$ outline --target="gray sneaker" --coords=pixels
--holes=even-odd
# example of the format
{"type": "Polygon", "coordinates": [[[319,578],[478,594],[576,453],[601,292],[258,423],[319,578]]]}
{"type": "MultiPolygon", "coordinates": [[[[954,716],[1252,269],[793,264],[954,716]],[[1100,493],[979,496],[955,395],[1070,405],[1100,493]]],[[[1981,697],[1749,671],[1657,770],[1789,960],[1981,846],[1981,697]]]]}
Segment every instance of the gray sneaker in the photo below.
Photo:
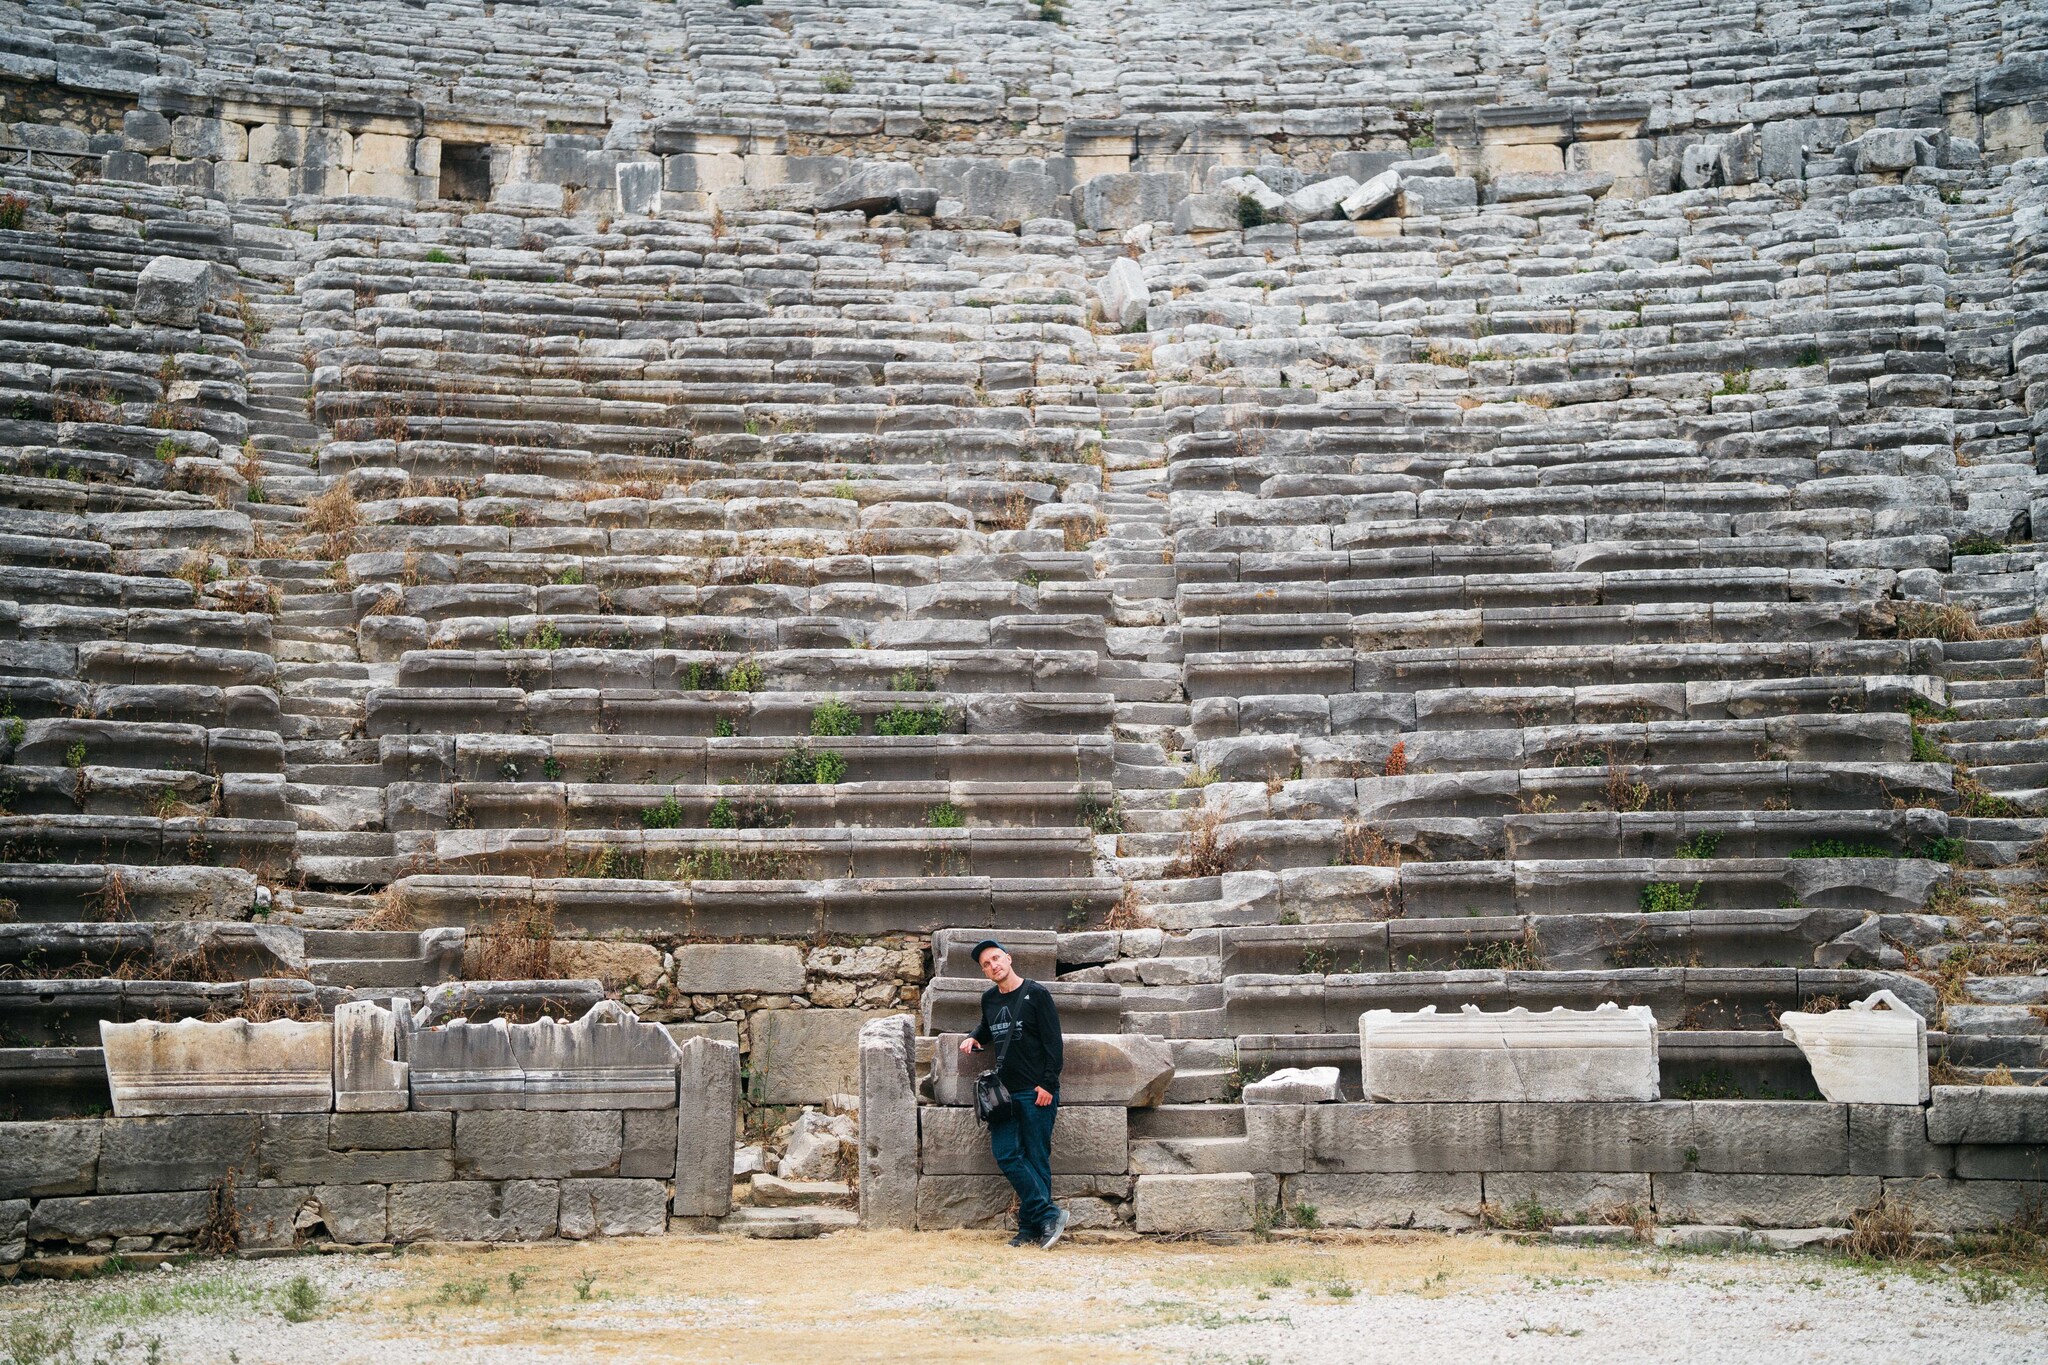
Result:
{"type": "Polygon", "coordinates": [[[1070,1224],[1071,1216],[1065,1209],[1056,1209],[1055,1216],[1043,1233],[1040,1245],[1043,1250],[1051,1250],[1062,1237],[1070,1224]]]}

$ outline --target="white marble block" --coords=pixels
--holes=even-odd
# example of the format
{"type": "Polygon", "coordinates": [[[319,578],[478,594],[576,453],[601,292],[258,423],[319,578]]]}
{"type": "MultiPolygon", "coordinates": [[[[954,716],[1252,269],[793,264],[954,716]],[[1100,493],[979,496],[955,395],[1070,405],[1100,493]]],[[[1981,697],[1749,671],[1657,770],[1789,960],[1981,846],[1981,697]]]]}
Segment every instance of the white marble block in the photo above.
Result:
{"type": "Polygon", "coordinates": [[[1781,1031],[1804,1053],[1823,1098],[1834,1103],[1919,1105],[1929,1101],[1930,1089],[1925,1020],[1890,992],[1882,990],[1843,1009],[1825,1013],[1786,1012],[1780,1016],[1781,1031]]]}
{"type": "Polygon", "coordinates": [[[183,1114],[325,1112],[333,1109],[333,1042],[330,1022],[277,1021],[259,1024],[237,1019],[214,1022],[191,1019],[174,1022],[100,1023],[100,1029],[114,1112],[119,1117],[183,1114]]]}
{"type": "Polygon", "coordinates": [[[1651,1011],[1642,1005],[1622,1009],[1610,1003],[1591,1011],[1554,1010],[1535,1015],[1520,1007],[1501,1013],[1483,1013],[1474,1005],[1465,1005],[1460,1013],[1440,1015],[1431,1006],[1413,1014],[1376,1010],[1361,1015],[1360,1030],[1365,1095],[1372,1101],[1533,1101],[1540,1102],[1656,1100],[1659,1096],[1656,1026],[1651,1011]]]}
{"type": "Polygon", "coordinates": [[[1312,1104],[1340,1100],[1339,1069],[1333,1065],[1307,1068],[1283,1068],[1244,1085],[1242,1096],[1244,1104],[1312,1104]]]}
{"type": "Polygon", "coordinates": [[[412,1031],[408,1045],[413,1107],[421,1110],[524,1109],[525,1073],[514,1054],[509,1024],[501,1018],[482,1023],[459,1021],[412,1031]]]}
{"type": "Polygon", "coordinates": [[[398,1060],[398,1020],[394,1012],[370,1001],[355,1001],[337,1007],[334,1020],[333,1054],[335,1105],[338,1112],[378,1112],[406,1110],[410,1100],[407,1062],[398,1060]]]}
{"type": "Polygon", "coordinates": [[[681,1057],[675,1042],[663,1027],[641,1022],[627,1007],[615,1001],[602,1001],[572,1024],[548,1019],[510,1027],[513,1056],[524,1072],[524,1107],[531,1110],[610,1109],[665,1109],[677,1104],[677,1068],[681,1057]]]}

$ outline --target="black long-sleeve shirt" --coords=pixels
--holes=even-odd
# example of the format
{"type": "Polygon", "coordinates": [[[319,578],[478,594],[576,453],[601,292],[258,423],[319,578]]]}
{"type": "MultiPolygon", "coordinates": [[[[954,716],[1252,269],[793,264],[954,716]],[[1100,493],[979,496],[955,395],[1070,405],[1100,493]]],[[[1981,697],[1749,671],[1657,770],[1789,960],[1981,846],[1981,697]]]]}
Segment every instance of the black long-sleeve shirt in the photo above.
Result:
{"type": "Polygon", "coordinates": [[[1014,1093],[1027,1096],[1034,1087],[1042,1087],[1057,1097],[1063,1063],[1063,1037],[1056,1007],[1050,993],[1039,983],[1026,979],[1016,990],[1006,994],[993,985],[985,991],[981,1001],[982,1021],[972,1036],[984,1046],[1000,1050],[1007,1038],[1009,1044],[999,1071],[1002,1082],[1014,1093]]]}

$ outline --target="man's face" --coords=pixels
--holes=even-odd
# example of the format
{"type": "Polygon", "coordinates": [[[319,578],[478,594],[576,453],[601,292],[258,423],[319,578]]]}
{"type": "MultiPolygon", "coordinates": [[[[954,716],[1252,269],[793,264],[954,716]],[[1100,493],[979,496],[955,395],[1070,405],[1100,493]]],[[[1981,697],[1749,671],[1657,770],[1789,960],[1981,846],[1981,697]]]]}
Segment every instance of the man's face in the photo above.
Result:
{"type": "Polygon", "coordinates": [[[1012,960],[1010,955],[1000,947],[985,950],[978,961],[984,977],[992,982],[999,982],[1007,978],[1011,971],[1012,960]]]}

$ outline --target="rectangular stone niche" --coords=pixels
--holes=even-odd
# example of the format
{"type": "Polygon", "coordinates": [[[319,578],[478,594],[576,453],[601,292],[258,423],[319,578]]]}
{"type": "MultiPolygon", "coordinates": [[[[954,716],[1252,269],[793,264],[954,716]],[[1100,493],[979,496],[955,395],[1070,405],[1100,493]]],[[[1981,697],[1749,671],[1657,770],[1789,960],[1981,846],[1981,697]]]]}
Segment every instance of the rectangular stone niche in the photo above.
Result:
{"type": "Polygon", "coordinates": [[[489,201],[492,191],[490,156],[491,149],[488,145],[444,142],[441,148],[438,194],[441,199],[480,203],[489,201]]]}

